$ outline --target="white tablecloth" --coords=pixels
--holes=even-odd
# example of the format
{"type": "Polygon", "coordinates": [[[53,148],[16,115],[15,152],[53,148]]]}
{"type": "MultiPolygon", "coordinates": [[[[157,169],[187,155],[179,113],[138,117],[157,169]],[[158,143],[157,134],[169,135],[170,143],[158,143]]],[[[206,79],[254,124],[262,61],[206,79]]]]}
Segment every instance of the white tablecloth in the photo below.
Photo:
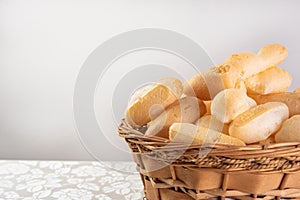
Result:
{"type": "Polygon", "coordinates": [[[0,200],[20,199],[24,200],[45,199],[74,200],[88,200],[92,199],[105,200],[121,200],[125,199],[132,200],[141,200],[143,197],[143,186],[140,177],[135,168],[135,163],[131,162],[91,162],[47,161],[0,161],[0,200]]]}

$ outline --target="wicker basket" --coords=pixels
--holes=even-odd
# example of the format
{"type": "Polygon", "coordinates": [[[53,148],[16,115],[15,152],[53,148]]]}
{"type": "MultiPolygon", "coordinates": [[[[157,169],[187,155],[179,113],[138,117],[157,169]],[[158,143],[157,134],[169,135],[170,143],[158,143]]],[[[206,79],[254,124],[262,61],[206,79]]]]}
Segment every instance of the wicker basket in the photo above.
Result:
{"type": "Polygon", "coordinates": [[[227,198],[242,199],[278,199],[282,198],[295,199],[300,199],[300,143],[285,143],[268,145],[253,145],[242,147],[238,147],[223,145],[192,145],[187,148],[185,144],[175,143],[169,144],[169,140],[157,137],[145,137],[143,133],[145,130],[141,129],[137,130],[124,121],[119,127],[119,135],[125,139],[132,151],[134,159],[137,164],[137,169],[140,173],[144,185],[145,199],[150,200],[186,200],[218,198],[223,199],[227,198]],[[205,152],[202,156],[201,152],[205,152]]]}

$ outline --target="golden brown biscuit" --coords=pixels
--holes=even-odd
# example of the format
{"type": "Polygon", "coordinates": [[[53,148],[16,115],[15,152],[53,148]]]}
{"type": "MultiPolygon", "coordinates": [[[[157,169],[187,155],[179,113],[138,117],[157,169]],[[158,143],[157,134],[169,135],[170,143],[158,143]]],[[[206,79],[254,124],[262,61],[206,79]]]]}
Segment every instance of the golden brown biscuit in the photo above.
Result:
{"type": "Polygon", "coordinates": [[[285,92],[290,86],[292,81],[292,77],[287,71],[276,66],[268,68],[264,71],[254,75],[245,80],[245,83],[248,93],[261,94],[266,95],[264,94],[276,93],[285,92]]]}
{"type": "Polygon", "coordinates": [[[172,141],[185,143],[190,144],[224,144],[240,146],[245,146],[244,142],[236,138],[229,136],[217,131],[207,128],[197,126],[193,124],[185,123],[175,123],[170,127],[169,134],[169,139],[172,141]]]}
{"type": "Polygon", "coordinates": [[[278,142],[300,142],[300,115],[294,115],[294,116],[284,122],[281,128],[275,135],[275,141],[278,142]]]}
{"type": "Polygon", "coordinates": [[[166,109],[170,105],[179,99],[183,91],[183,87],[181,81],[177,79],[173,78],[166,78],[160,80],[156,83],[146,86],[135,92],[130,101],[125,115],[127,122],[133,126],[142,126],[148,123],[152,119],[156,117],[166,109]]]}
{"type": "Polygon", "coordinates": [[[258,104],[263,104],[269,102],[280,102],[284,103],[288,106],[289,110],[290,117],[297,114],[300,114],[300,93],[286,92],[282,93],[278,93],[265,95],[261,95],[249,94],[250,97],[254,99],[257,103],[258,104]]]}
{"type": "Polygon", "coordinates": [[[206,113],[206,108],[203,102],[195,97],[184,97],[177,102],[168,107],[166,111],[161,114],[156,118],[150,122],[148,124],[148,128],[145,134],[147,136],[152,136],[154,135],[166,138],[168,138],[169,127],[174,123],[177,122],[189,123],[193,123],[202,116],[206,113]]]}
{"type": "Polygon", "coordinates": [[[240,139],[247,144],[255,143],[266,139],[274,133],[279,130],[283,121],[287,119],[289,115],[288,107],[284,103],[276,102],[271,102],[256,106],[245,112],[241,114],[236,118],[232,122],[229,127],[229,135],[240,139]]]}

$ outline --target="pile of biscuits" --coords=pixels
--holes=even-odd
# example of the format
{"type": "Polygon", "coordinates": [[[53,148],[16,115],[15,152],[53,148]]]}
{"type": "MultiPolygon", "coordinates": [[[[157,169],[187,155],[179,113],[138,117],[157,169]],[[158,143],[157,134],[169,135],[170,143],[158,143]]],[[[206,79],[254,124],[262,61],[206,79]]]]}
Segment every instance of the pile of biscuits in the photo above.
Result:
{"type": "Polygon", "coordinates": [[[300,88],[292,92],[286,92],[292,81],[292,76],[278,65],[286,59],[288,52],[284,46],[277,44],[271,44],[263,47],[257,54],[246,52],[233,54],[221,64],[204,71],[200,72],[183,83],[175,78],[165,78],[144,87],[135,92],[130,101],[125,116],[127,122],[134,127],[148,126],[144,135],[162,137],[173,141],[194,144],[212,143],[242,146],[249,144],[265,144],[285,142],[300,142],[300,88]]]}

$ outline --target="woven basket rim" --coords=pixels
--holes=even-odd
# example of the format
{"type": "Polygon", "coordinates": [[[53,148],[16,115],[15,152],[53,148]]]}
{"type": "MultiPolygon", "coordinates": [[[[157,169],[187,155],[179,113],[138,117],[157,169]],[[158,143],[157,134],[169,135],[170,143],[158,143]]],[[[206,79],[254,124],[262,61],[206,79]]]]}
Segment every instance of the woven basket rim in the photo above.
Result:
{"type": "MultiPolygon", "coordinates": [[[[165,138],[154,136],[145,136],[140,130],[139,132],[139,128],[135,128],[128,123],[127,123],[125,119],[123,119],[121,124],[119,126],[119,136],[124,138],[127,139],[133,139],[132,142],[143,144],[152,145],[158,145],[158,149],[162,147],[159,145],[163,145],[166,148],[164,145],[169,144],[170,140],[165,138]]],[[[212,147],[212,145],[215,149],[226,150],[231,150],[229,149],[236,150],[265,150],[279,148],[289,147],[300,146],[300,142],[281,142],[283,143],[261,144],[249,144],[245,146],[237,146],[225,144],[201,144],[191,145],[188,147],[193,148],[198,148],[203,147],[203,145],[212,147]]],[[[175,148],[180,149],[181,147],[186,148],[186,143],[172,141],[172,144],[170,144],[170,149],[171,149],[175,148]]]]}
{"type": "Polygon", "coordinates": [[[161,162],[171,163],[174,165],[186,165],[184,166],[207,168],[229,172],[261,172],[276,173],[280,172],[293,173],[300,171],[300,142],[279,143],[267,145],[259,144],[243,146],[237,146],[218,144],[208,144],[190,145],[182,143],[175,143],[169,144],[170,140],[154,136],[150,137],[145,136],[139,129],[132,127],[124,119],[119,127],[119,136],[124,138],[129,145],[132,151],[132,154],[150,157],[161,162]],[[208,150],[206,154],[202,155],[198,153],[206,150],[208,150]]]}

